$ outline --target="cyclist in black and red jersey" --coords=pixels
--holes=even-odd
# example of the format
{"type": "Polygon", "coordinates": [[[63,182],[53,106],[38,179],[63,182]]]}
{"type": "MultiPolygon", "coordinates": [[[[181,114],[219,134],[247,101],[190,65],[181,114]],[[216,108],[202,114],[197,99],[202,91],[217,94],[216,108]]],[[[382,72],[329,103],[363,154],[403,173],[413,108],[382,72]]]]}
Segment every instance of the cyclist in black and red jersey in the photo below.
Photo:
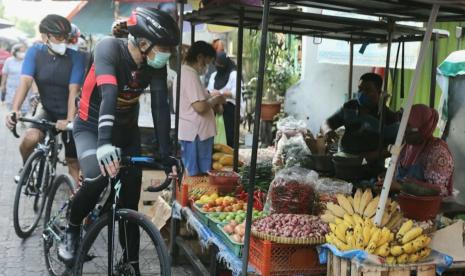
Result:
{"type": "MultiPolygon", "coordinates": [[[[139,97],[145,88],[150,86],[152,113],[160,147],[160,158],[166,161],[166,166],[171,167],[169,134],[170,128],[170,120],[167,85],[167,70],[166,65],[171,54],[172,47],[178,44],[180,33],[178,26],[172,17],[164,12],[156,9],[136,8],[127,22],[128,38],[105,38],[96,45],[94,52],[94,61],[85,79],[79,104],[79,116],[75,119],[73,132],[83,177],[94,178],[101,174],[113,177],[119,172],[120,153],[117,148],[121,148],[123,155],[140,155],[140,137],[138,125],[139,97]]],[[[85,181],[74,197],[71,207],[70,219],[65,240],[59,247],[59,256],[66,264],[73,261],[77,245],[81,222],[95,205],[101,192],[106,187],[107,181],[88,185],[85,181]]],[[[141,188],[141,169],[132,167],[122,170],[120,176],[122,187],[120,200],[122,207],[137,210],[141,188]]],[[[139,232],[130,225],[128,229],[129,258],[135,269],[138,270],[139,232]]]]}

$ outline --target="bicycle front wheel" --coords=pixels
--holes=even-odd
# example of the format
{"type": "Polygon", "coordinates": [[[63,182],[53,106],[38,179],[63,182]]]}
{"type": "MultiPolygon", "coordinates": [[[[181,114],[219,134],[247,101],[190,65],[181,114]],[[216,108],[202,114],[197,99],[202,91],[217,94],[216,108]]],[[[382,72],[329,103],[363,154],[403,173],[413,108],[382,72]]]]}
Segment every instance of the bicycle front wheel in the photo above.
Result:
{"type": "Polygon", "coordinates": [[[95,222],[86,234],[81,245],[76,259],[75,270],[75,275],[158,275],[167,276],[171,275],[168,253],[165,243],[159,232],[146,216],[133,210],[125,209],[119,209],[116,214],[115,219],[116,221],[114,230],[112,227],[112,213],[108,212],[95,222]],[[109,258],[109,249],[112,243],[111,233],[114,234],[113,256],[109,258]],[[109,272],[109,266],[110,258],[112,263],[111,274],[109,272]]]}
{"type": "Polygon", "coordinates": [[[69,270],[65,264],[58,259],[58,245],[59,239],[64,239],[66,227],[68,222],[70,209],[68,204],[70,198],[74,193],[76,186],[74,179],[69,174],[64,174],[57,176],[50,190],[44,216],[44,231],[43,236],[45,264],[50,275],[55,276],[68,275],[69,270]]]}
{"type": "Polygon", "coordinates": [[[45,203],[46,196],[43,190],[44,182],[48,176],[48,172],[45,172],[48,166],[47,165],[46,157],[42,151],[35,151],[30,155],[25,164],[21,173],[19,182],[18,182],[15,196],[13,212],[13,222],[15,231],[18,236],[23,239],[29,237],[36,227],[40,219],[45,203]]]}

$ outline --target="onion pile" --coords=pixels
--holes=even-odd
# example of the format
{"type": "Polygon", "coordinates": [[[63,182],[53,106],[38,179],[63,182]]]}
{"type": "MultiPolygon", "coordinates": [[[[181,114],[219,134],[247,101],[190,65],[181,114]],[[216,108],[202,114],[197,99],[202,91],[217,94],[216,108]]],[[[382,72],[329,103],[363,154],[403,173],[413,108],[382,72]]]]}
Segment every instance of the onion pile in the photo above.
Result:
{"type": "Polygon", "coordinates": [[[269,216],[253,222],[252,229],[258,232],[264,233],[272,236],[292,238],[320,238],[325,236],[329,232],[329,228],[327,224],[321,221],[319,217],[315,216],[300,214],[273,214],[269,216]]]}
{"type": "Polygon", "coordinates": [[[225,232],[229,235],[230,235],[231,240],[237,243],[244,243],[245,227],[245,222],[238,224],[235,220],[231,220],[230,222],[223,227],[224,232],[225,232]]]}

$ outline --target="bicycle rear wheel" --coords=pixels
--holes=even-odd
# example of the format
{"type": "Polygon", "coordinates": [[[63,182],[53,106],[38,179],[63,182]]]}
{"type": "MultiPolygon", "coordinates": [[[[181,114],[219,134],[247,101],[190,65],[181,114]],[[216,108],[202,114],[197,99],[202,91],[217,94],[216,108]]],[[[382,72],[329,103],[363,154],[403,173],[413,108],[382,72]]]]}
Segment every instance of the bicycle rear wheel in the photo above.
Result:
{"type": "MultiPolygon", "coordinates": [[[[168,253],[165,243],[159,232],[146,216],[133,210],[125,209],[119,209],[116,214],[116,219],[115,228],[113,232],[115,236],[113,255],[113,275],[158,275],[167,276],[171,275],[168,253]],[[132,224],[137,226],[140,236],[140,245],[136,256],[129,256],[127,242],[129,237],[126,232],[128,224],[132,224]]],[[[108,270],[108,249],[111,244],[111,236],[109,240],[108,228],[112,221],[111,212],[107,212],[93,224],[85,236],[79,249],[74,268],[75,270],[74,275],[109,275],[108,270]]]]}
{"type": "Polygon", "coordinates": [[[69,270],[64,263],[58,259],[58,238],[63,239],[65,235],[65,232],[69,217],[70,208],[68,208],[67,204],[70,198],[74,193],[76,186],[74,179],[69,174],[62,174],[57,177],[51,187],[49,194],[44,216],[44,230],[43,239],[45,263],[49,274],[55,276],[68,275],[69,270]]]}
{"type": "Polygon", "coordinates": [[[13,223],[16,234],[21,238],[26,238],[30,236],[36,227],[39,221],[44,208],[46,196],[46,194],[42,191],[45,186],[44,181],[49,181],[46,179],[48,174],[44,171],[47,165],[46,157],[42,151],[38,150],[33,152],[29,157],[26,162],[21,173],[19,182],[18,182],[15,196],[13,212],[13,223]]]}

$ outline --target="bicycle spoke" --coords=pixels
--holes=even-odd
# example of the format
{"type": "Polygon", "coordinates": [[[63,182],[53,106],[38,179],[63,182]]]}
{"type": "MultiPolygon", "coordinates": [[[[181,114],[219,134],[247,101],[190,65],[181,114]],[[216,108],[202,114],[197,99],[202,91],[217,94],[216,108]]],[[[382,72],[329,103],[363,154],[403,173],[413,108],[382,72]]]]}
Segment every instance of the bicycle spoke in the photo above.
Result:
{"type": "MultiPolygon", "coordinates": [[[[115,237],[115,241],[113,253],[113,270],[116,275],[161,275],[160,270],[159,257],[156,249],[151,239],[145,231],[141,227],[137,230],[140,234],[140,247],[136,256],[130,256],[126,246],[132,244],[128,238],[127,223],[122,223],[116,223],[114,231],[115,237]],[[140,270],[140,274],[138,274],[137,270],[140,270]]],[[[82,275],[106,275],[108,268],[108,242],[111,242],[108,236],[108,227],[106,224],[101,230],[89,249],[87,254],[95,257],[91,260],[83,264],[82,275]]]]}

